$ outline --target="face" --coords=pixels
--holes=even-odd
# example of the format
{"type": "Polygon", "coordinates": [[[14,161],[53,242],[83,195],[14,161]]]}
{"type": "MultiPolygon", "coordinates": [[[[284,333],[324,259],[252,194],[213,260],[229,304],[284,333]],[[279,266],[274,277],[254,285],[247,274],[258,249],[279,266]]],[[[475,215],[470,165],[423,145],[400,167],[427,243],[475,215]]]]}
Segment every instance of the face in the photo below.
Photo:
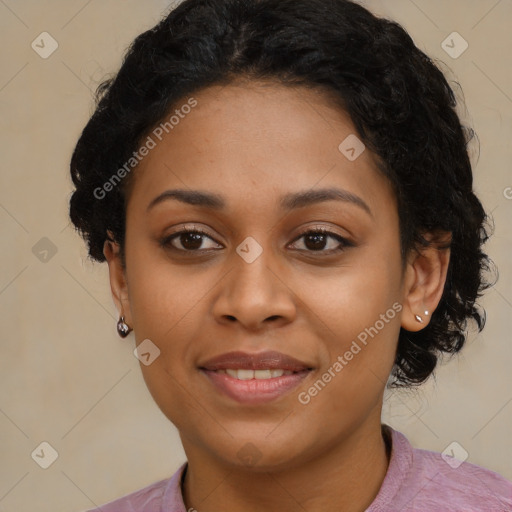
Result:
{"type": "Polygon", "coordinates": [[[141,364],[145,381],[158,406],[180,431],[185,449],[197,449],[229,464],[243,464],[244,449],[264,468],[286,467],[329,449],[372,418],[380,422],[382,395],[393,364],[407,292],[411,286],[402,269],[396,200],[388,180],[377,170],[375,158],[366,148],[359,156],[340,143],[357,132],[347,114],[332,105],[322,92],[273,84],[233,85],[209,88],[193,96],[198,103],[140,162],[126,208],[126,273],[119,277],[118,258],[109,257],[113,293],[135,335],[137,344],[150,339],[150,351],[161,351],[150,365],[141,364]],[[216,364],[210,360],[234,352],[247,354],[216,364]],[[281,353],[262,360],[250,358],[268,351],[281,353]],[[163,194],[178,189],[187,194],[163,194]],[[225,373],[226,368],[246,370],[225,373]]]}

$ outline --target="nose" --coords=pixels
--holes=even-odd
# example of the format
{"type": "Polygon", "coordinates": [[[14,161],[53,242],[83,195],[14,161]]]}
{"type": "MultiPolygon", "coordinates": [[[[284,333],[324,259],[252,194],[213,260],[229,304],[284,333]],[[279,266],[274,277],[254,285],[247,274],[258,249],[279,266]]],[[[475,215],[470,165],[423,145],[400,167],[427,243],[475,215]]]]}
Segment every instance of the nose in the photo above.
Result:
{"type": "Polygon", "coordinates": [[[275,327],[285,325],[293,321],[296,315],[296,297],[291,288],[290,283],[286,283],[286,272],[272,259],[271,250],[264,250],[257,259],[251,262],[246,261],[236,253],[230,259],[229,268],[219,284],[218,293],[213,304],[213,313],[218,323],[232,324],[237,322],[247,330],[256,331],[268,328],[270,323],[275,327]]]}

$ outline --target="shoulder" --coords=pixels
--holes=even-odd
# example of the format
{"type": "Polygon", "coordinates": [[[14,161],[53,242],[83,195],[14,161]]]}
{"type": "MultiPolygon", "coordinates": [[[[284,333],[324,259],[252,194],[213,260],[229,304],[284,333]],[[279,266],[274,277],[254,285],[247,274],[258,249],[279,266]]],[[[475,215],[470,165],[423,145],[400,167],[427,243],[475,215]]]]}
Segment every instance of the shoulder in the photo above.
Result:
{"type": "Polygon", "coordinates": [[[512,511],[512,482],[495,472],[488,469],[466,461],[457,460],[456,456],[452,451],[448,454],[419,449],[413,449],[413,471],[422,476],[425,486],[423,493],[425,504],[432,500],[434,495],[448,504],[454,503],[453,510],[490,511],[512,511]]]}
{"type": "Polygon", "coordinates": [[[459,460],[465,458],[455,453],[460,445],[453,445],[457,449],[441,453],[412,447],[407,438],[400,432],[390,429],[392,436],[392,459],[388,468],[389,478],[395,482],[394,495],[394,505],[399,501],[404,511],[442,510],[448,512],[462,512],[466,511],[477,512],[512,512],[512,482],[495,472],[475,464],[459,460]]]}
{"type": "Polygon", "coordinates": [[[160,512],[161,508],[163,494],[170,480],[166,479],[154,483],[148,486],[143,488],[93,509],[88,510],[87,512],[118,512],[122,510],[124,512],[160,512]]]}
{"type": "Polygon", "coordinates": [[[184,463],[171,478],[161,480],[150,485],[100,506],[86,511],[87,512],[160,512],[169,509],[169,506],[178,507],[172,509],[181,512],[183,505],[181,493],[180,482],[186,463],[184,463]]]}

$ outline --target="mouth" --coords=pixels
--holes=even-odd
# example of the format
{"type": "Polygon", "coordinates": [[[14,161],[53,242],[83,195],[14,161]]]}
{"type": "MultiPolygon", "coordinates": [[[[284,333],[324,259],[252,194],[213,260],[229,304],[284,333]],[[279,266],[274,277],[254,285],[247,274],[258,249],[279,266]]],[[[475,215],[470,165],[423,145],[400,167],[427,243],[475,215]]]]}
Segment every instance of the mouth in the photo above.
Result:
{"type": "Polygon", "coordinates": [[[291,375],[299,372],[294,372],[289,370],[279,369],[270,369],[272,368],[256,370],[248,369],[227,369],[223,369],[213,370],[220,374],[226,374],[233,378],[240,380],[249,380],[253,379],[260,380],[265,380],[273,378],[280,377],[284,375],[291,375]]]}
{"type": "Polygon", "coordinates": [[[256,354],[251,354],[240,352],[233,352],[221,355],[200,364],[199,369],[208,379],[216,392],[228,397],[239,403],[253,405],[266,403],[277,399],[289,393],[301,383],[314,369],[310,364],[272,350],[256,354]]]}

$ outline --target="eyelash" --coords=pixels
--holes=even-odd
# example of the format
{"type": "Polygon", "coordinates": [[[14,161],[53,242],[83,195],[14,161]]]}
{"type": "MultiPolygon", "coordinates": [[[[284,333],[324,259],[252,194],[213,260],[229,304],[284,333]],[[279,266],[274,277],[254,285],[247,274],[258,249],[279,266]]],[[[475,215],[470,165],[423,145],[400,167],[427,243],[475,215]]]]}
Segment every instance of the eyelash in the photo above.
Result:
{"type": "MultiPolygon", "coordinates": [[[[340,243],[340,247],[326,251],[321,249],[317,251],[304,249],[299,250],[310,253],[322,253],[327,255],[331,255],[342,251],[349,247],[353,247],[355,245],[346,239],[335,233],[330,231],[324,227],[318,227],[302,232],[292,243],[296,242],[307,235],[316,234],[322,234],[334,238],[340,243]]],[[[202,235],[217,243],[208,233],[200,228],[194,228],[190,229],[184,229],[164,238],[159,242],[161,247],[170,250],[185,253],[196,253],[213,251],[217,249],[203,249],[192,250],[178,249],[170,244],[174,239],[179,237],[184,234],[197,234],[202,235]]]]}

